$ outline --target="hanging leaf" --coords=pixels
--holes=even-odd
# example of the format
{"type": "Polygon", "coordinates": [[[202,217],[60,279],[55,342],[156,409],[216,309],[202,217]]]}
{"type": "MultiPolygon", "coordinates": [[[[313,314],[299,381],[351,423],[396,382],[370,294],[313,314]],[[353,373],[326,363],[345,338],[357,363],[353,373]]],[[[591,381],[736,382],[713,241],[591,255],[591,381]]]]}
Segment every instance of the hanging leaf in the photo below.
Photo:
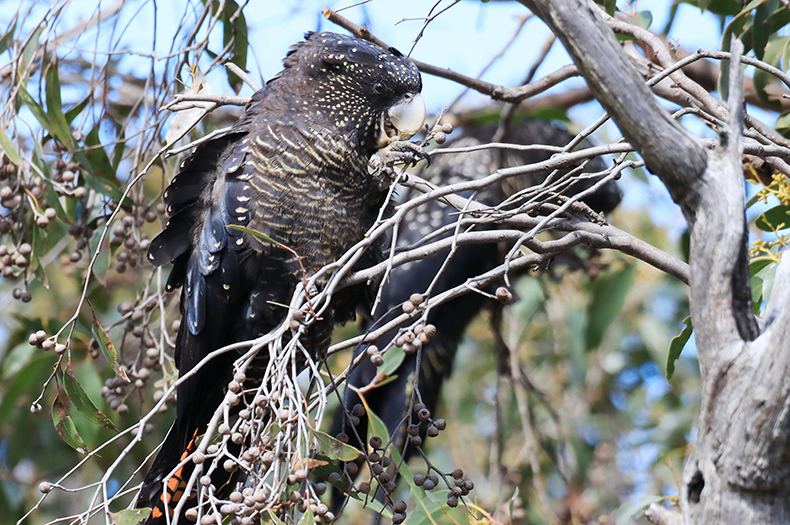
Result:
{"type": "Polygon", "coordinates": [[[693,328],[690,315],[681,321],[686,325],[680,333],[672,339],[669,348],[666,367],[667,379],[670,382],[675,370],[675,362],[680,356],[682,351],[690,337],[693,331],[693,328]]]}
{"type": "Polygon", "coordinates": [[[90,421],[93,423],[115,431],[117,430],[112,421],[97,408],[76,378],[73,373],[73,369],[69,366],[66,371],[59,373],[60,378],[65,390],[68,395],[73,406],[90,421]]]}
{"type": "Polygon", "coordinates": [[[92,332],[95,338],[98,343],[102,353],[113,370],[116,374],[127,382],[131,382],[130,381],[124,370],[120,368],[117,358],[117,352],[112,342],[107,335],[105,331],[98,321],[91,305],[92,323],[92,332]]]}
{"type": "MultiPolygon", "coordinates": [[[[238,66],[241,70],[246,70],[246,66],[248,43],[247,27],[246,20],[243,13],[236,2],[232,0],[227,0],[221,18],[223,22],[223,46],[226,47],[232,42],[230,50],[232,54],[230,61],[238,66]]],[[[238,94],[243,84],[242,80],[228,69],[225,68],[230,86],[238,94]]]]}
{"type": "Polygon", "coordinates": [[[52,414],[53,422],[58,433],[67,444],[79,452],[85,454],[90,452],[77,430],[70,415],[68,413],[64,405],[61,403],[59,394],[55,398],[52,408],[52,414]]]}
{"type": "Polygon", "coordinates": [[[626,268],[600,276],[596,279],[593,285],[593,296],[587,310],[587,323],[585,329],[585,348],[589,350],[599,346],[607,329],[616,318],[623,306],[627,294],[632,284],[635,270],[635,265],[628,265],[626,268]]]}
{"type": "Polygon", "coordinates": [[[150,514],[152,510],[151,508],[143,508],[141,509],[125,509],[119,512],[115,513],[110,512],[110,515],[115,525],[139,525],[139,523],[147,518],[150,514]]]}
{"type": "Polygon", "coordinates": [[[3,129],[0,129],[0,151],[6,155],[11,162],[18,166],[22,166],[23,161],[16,148],[13,142],[3,129]]]}
{"type": "Polygon", "coordinates": [[[359,457],[361,453],[358,449],[342,442],[326,433],[313,429],[311,432],[317,443],[318,447],[318,453],[323,455],[333,460],[346,461],[344,462],[353,461],[359,457]]]}
{"type": "MultiPolygon", "coordinates": [[[[377,376],[381,376],[383,378],[387,378],[396,372],[402,363],[405,357],[405,353],[401,347],[394,347],[394,346],[387,350],[383,357],[384,362],[382,366],[377,369],[377,376]]],[[[378,384],[381,385],[380,381],[378,384]]]]}
{"type": "Polygon", "coordinates": [[[61,85],[59,79],[57,63],[53,61],[47,68],[45,74],[45,86],[47,110],[47,114],[50,125],[48,131],[62,144],[70,151],[74,151],[75,143],[70,128],[63,110],[61,96],[61,85]]]}

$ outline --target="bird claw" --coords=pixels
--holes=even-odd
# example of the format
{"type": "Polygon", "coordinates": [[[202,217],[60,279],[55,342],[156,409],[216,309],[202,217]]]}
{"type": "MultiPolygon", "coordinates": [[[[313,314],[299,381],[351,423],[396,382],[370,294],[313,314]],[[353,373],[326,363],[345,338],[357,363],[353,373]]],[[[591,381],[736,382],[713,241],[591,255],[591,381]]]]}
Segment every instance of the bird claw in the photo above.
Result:
{"type": "Polygon", "coordinates": [[[380,183],[386,183],[386,179],[394,180],[397,175],[394,168],[397,165],[403,165],[407,167],[414,165],[421,160],[426,160],[430,165],[430,157],[423,147],[418,143],[406,141],[396,141],[383,148],[373,155],[371,157],[369,161],[369,170],[373,176],[380,180],[380,183]]]}

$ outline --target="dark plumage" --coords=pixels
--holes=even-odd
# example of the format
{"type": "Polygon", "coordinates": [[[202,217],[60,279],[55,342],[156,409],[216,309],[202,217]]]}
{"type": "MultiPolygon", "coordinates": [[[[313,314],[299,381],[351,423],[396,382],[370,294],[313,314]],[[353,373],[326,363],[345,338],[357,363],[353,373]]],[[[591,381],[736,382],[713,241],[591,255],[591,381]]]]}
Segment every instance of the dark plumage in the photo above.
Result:
{"type": "MultiPolygon", "coordinates": [[[[309,275],[333,261],[364,236],[386,200],[386,189],[368,174],[369,155],[392,140],[408,138],[421,128],[424,118],[420,76],[416,68],[395,49],[386,50],[363,40],[332,33],[308,33],[303,41],[293,47],[284,60],[285,69],[255,95],[229,133],[201,145],[182,165],[163,196],[170,218],[165,229],[151,243],[147,258],[156,266],[174,262],[167,286],[168,291],[183,285],[181,300],[182,320],[174,355],[181,375],[190,370],[209,353],[228,344],[264,335],[284,320],[286,309],[272,304],[287,304],[302,276],[299,262],[291,252],[263,239],[228,228],[235,224],[261,233],[296,252],[309,275]]],[[[233,376],[232,363],[239,355],[228,352],[205,366],[177,389],[177,418],[148,474],[138,497],[137,507],[155,507],[147,523],[165,523],[164,500],[172,513],[191,470],[191,462],[168,480],[168,498],[162,496],[163,483],[205,429],[233,376]]],[[[303,341],[314,356],[327,345],[334,324],[354,318],[356,307],[369,296],[364,286],[340,291],[332,309],[310,328],[303,341]]],[[[359,264],[363,265],[379,259],[380,253],[370,249],[359,264]]]]}
{"type": "MultiPolygon", "coordinates": [[[[422,401],[432,413],[437,405],[443,381],[450,375],[458,346],[468,325],[484,307],[493,302],[479,294],[469,293],[454,300],[432,308],[427,321],[437,327],[437,335],[422,346],[419,385],[422,401]]],[[[499,168],[533,164],[549,159],[553,153],[545,151],[481,150],[470,153],[437,156],[422,176],[438,185],[447,185],[485,177],[499,168]]],[[[417,354],[406,356],[394,379],[364,394],[368,405],[386,424],[391,435],[397,433],[396,447],[401,450],[405,437],[405,425],[398,427],[408,411],[412,393],[417,354]]],[[[425,291],[443,264],[446,254],[441,254],[427,259],[413,262],[393,270],[391,280],[384,290],[380,310],[384,312],[407,301],[412,293],[425,291]]],[[[434,295],[456,286],[495,267],[502,257],[496,244],[460,246],[433,289],[434,295]]],[[[407,217],[398,239],[398,246],[407,246],[417,242],[429,233],[457,220],[457,211],[438,201],[431,201],[416,210],[416,214],[407,217]]],[[[564,147],[573,137],[568,131],[543,121],[525,121],[513,127],[506,141],[519,144],[543,144],[564,147]]],[[[476,199],[483,203],[493,205],[522,189],[542,183],[550,172],[539,172],[526,176],[514,178],[480,192],[476,199]]],[[[610,182],[583,200],[595,211],[606,213],[612,211],[622,199],[616,183],[610,182]]],[[[447,147],[468,147],[491,142],[497,126],[470,127],[447,147]]],[[[356,387],[366,386],[375,378],[378,369],[366,360],[349,376],[349,383],[356,387]]],[[[565,192],[572,195],[591,187],[599,179],[577,177],[565,192]]],[[[602,159],[594,159],[585,168],[586,173],[603,171],[606,167],[602,159]]],[[[343,415],[339,412],[333,423],[333,434],[348,428],[343,415]]],[[[349,387],[345,403],[349,409],[360,400],[349,387]]],[[[361,424],[355,428],[358,435],[366,437],[366,418],[362,418],[361,424]]],[[[382,349],[395,336],[395,332],[381,338],[377,344],[382,349]]],[[[395,314],[378,319],[378,326],[401,312],[397,308],[395,314]]],[[[403,197],[404,202],[417,195],[415,191],[407,191],[403,197]]],[[[408,459],[416,449],[408,446],[406,455],[408,459]]],[[[343,495],[336,495],[335,506],[339,507],[343,495]]],[[[426,425],[422,426],[422,436],[424,440],[426,425]]]]}

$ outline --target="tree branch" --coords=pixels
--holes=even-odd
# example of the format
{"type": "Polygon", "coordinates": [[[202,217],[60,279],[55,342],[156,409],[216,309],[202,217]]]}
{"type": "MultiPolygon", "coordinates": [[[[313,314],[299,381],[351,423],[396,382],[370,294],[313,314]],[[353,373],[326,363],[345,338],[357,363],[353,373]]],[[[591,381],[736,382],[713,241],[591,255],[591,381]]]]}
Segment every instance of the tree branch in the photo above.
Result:
{"type": "Polygon", "coordinates": [[[583,0],[535,1],[519,0],[540,16],[563,42],[596,98],[609,113],[625,137],[645,159],[648,168],[664,182],[676,203],[688,209],[686,201],[693,183],[704,173],[707,161],[707,153],[700,142],[670,118],[635,71],[611,31],[605,25],[596,6],[583,0]]]}

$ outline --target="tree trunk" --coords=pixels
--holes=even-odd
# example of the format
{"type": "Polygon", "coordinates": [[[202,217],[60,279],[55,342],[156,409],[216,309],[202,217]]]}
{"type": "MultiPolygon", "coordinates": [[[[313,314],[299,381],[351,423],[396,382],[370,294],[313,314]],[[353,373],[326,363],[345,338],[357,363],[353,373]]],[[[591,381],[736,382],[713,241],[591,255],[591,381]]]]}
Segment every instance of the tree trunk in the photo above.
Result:
{"type": "MultiPolygon", "coordinates": [[[[695,330],[702,382],[702,396],[697,443],[684,468],[680,498],[681,516],[655,504],[645,513],[653,523],[734,524],[790,523],[790,305],[790,260],[780,262],[773,291],[762,322],[754,317],[749,280],[742,166],[744,112],[739,64],[742,45],[738,40],[733,45],[729,109],[716,107],[729,116],[716,149],[707,152],[701,142],[670,119],[667,111],[661,107],[631,64],[600,14],[599,7],[587,0],[520,0],[542,18],[562,41],[592,90],[626,138],[643,157],[651,171],[660,178],[686,217],[691,235],[690,264],[690,307],[695,330]]],[[[681,71],[676,71],[672,80],[688,80],[681,71]]]]}

